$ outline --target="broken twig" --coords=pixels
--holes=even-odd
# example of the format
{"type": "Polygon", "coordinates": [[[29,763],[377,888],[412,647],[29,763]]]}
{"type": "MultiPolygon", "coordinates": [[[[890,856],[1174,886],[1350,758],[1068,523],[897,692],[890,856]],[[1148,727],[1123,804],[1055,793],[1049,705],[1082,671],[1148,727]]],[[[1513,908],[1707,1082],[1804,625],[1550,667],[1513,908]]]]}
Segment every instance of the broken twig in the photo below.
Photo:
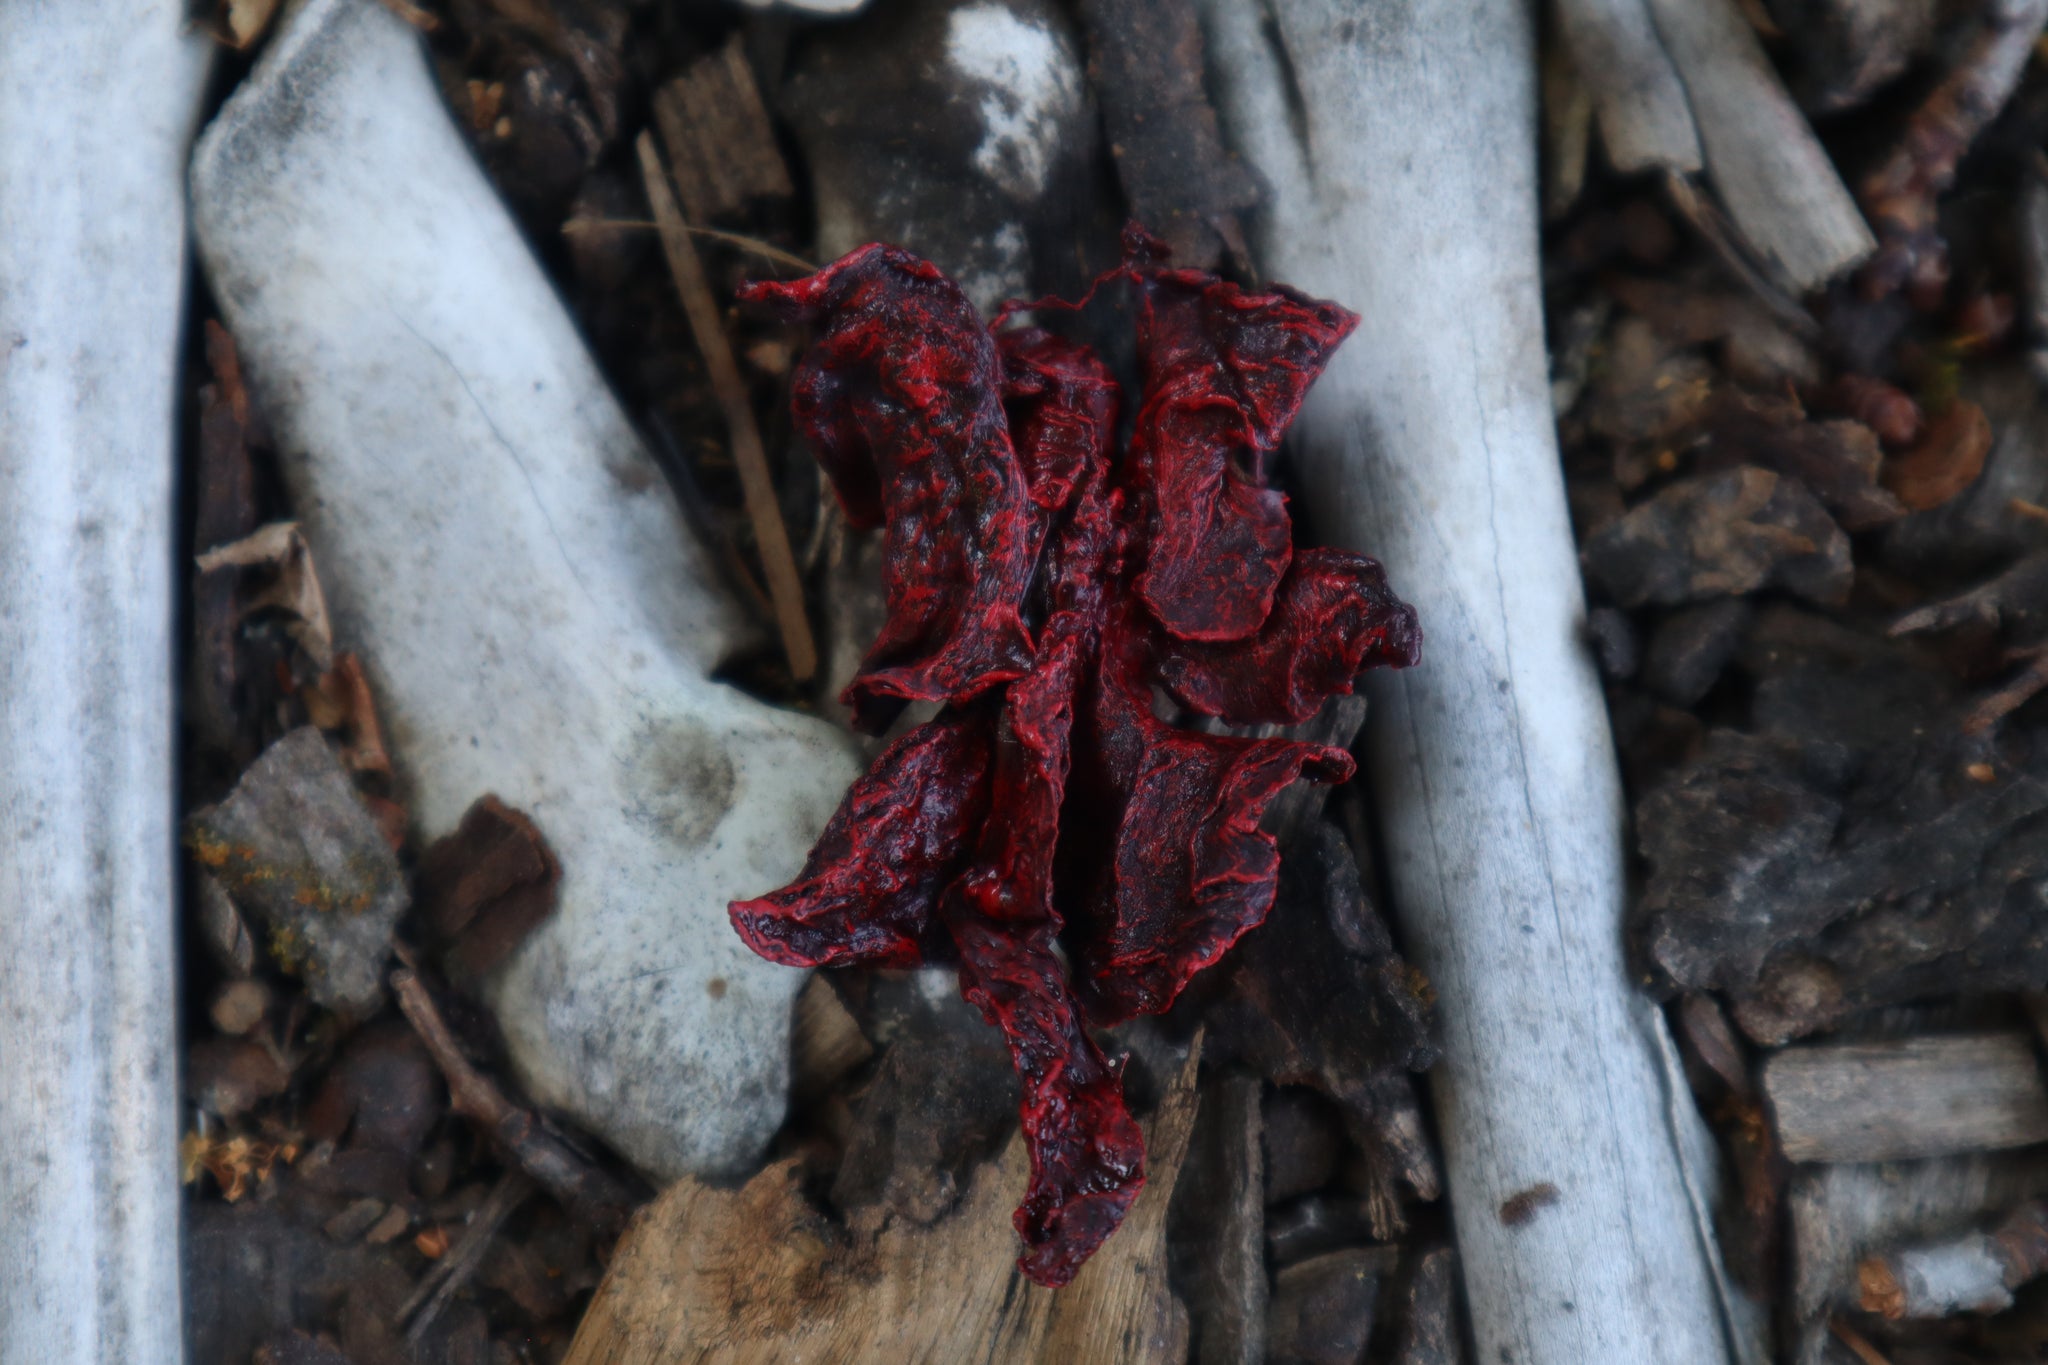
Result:
{"type": "Polygon", "coordinates": [[[1865,294],[1876,298],[1908,286],[1938,292],[1948,277],[1947,249],[1938,234],[1938,198],[1953,182],[1957,164],[1982,129],[2002,109],[2017,84],[2048,15],[2048,0],[1989,0],[1978,30],[1952,70],[1913,113],[1891,154],[1859,184],[1858,196],[1880,236],[1880,249],[1858,277],[1865,294]]]}
{"type": "Polygon", "coordinates": [[[1947,1241],[1905,1247],[1865,1259],[1858,1267],[1858,1303],[1861,1308],[1889,1319],[1946,1317],[1961,1312],[1996,1313],[2013,1305],[2012,1291],[2048,1270],[2048,1201],[2032,1200],[2015,1209],[1993,1232],[1972,1232],[1947,1241]]]}
{"type": "Polygon", "coordinates": [[[449,1300],[478,1269],[503,1223],[532,1194],[535,1185],[520,1170],[507,1171],[472,1215],[459,1240],[428,1269],[396,1315],[397,1324],[404,1326],[407,1343],[417,1349],[449,1300]]]}
{"type": "Polygon", "coordinates": [[[446,1024],[424,983],[407,967],[392,972],[389,982],[401,1008],[448,1081],[451,1108],[481,1126],[515,1163],[566,1207],[607,1236],[618,1234],[636,1203],[627,1189],[546,1130],[533,1113],[510,1102],[494,1083],[470,1062],[446,1024]]]}
{"type": "Polygon", "coordinates": [[[765,571],[769,593],[792,676],[801,683],[816,674],[817,649],[804,608],[802,586],[745,383],[720,322],[720,310],[670,188],[651,134],[643,131],[636,145],[644,186],[659,229],[672,276],[727,424],[733,458],[740,474],[745,503],[765,571]]]}

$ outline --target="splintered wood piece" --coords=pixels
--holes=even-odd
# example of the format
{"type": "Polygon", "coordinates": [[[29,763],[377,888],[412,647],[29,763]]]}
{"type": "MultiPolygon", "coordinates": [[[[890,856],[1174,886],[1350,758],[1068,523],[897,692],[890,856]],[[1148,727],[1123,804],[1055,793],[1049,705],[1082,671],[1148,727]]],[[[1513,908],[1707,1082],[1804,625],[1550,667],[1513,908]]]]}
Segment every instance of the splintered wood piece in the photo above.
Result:
{"type": "Polygon", "coordinates": [[[762,560],[783,646],[794,678],[805,682],[817,672],[817,651],[804,607],[802,586],[745,383],[722,327],[718,305],[682,214],[676,205],[651,134],[643,131],[636,144],[644,186],[683,307],[728,426],[732,454],[740,474],[745,504],[762,560]]]}
{"type": "Polygon", "coordinates": [[[2048,1100],[2030,1038],[2021,1032],[1948,1035],[1785,1049],[1769,1059],[1763,1070],[1763,1087],[1773,1109],[1782,1149],[1792,1161],[1863,1162],[1897,1160],[2009,1148],[2048,1141],[2048,1100]]]}
{"type": "Polygon", "coordinates": [[[2048,1192],[2048,1169],[2033,1152],[1983,1153],[1898,1164],[1839,1164],[1802,1167],[1793,1173],[1787,1203],[1793,1277],[1788,1315],[1794,1325],[1794,1345],[1789,1357],[1795,1365],[1822,1365],[1827,1359],[1828,1317],[1838,1309],[1854,1305],[1861,1293],[1856,1270],[1861,1259],[1900,1245],[1957,1237],[1984,1223],[1987,1216],[2048,1192]]]}
{"type": "Polygon", "coordinates": [[[794,192],[768,113],[742,49],[737,32],[719,53],[700,59],[683,74],[660,87],[653,97],[653,113],[685,217],[697,227],[744,208],[754,199],[791,197],[794,192]]]}
{"type": "Polygon", "coordinates": [[[1685,87],[1660,42],[1644,0],[1558,0],[1556,15],[1581,78],[1593,92],[1602,142],[1615,169],[1627,175],[1657,168],[1694,172],[1702,167],[1701,149],[1685,87]]]}
{"type": "Polygon", "coordinates": [[[1659,37],[1684,82],[1714,187],[1747,244],[1797,293],[1815,289],[1869,255],[1877,245],[1854,200],[1802,114],[1784,88],[1758,38],[1732,0],[1648,0],[1659,37]]]}
{"type": "Polygon", "coordinates": [[[1857,1273],[1858,1308],[1889,1318],[1944,1318],[1961,1312],[1996,1313],[2013,1306],[2012,1290],[2048,1271],[2048,1201],[2035,1199],[2012,1211],[1994,1231],[1974,1229],[1949,1240],[1898,1247],[1860,1262],[1857,1273]]]}
{"type": "Polygon", "coordinates": [[[711,1362],[864,1361],[1000,1361],[1181,1362],[1187,1354],[1187,1317],[1166,1283],[1165,1217],[1193,1127],[1200,1046],[1196,1043],[1147,1127],[1147,1185],[1122,1226],[1064,1290],[1049,1290],[1025,1281],[1015,1267],[1017,1244],[1009,1213],[1029,1171],[1022,1139],[1014,1136],[1000,1157],[980,1167],[953,1212],[927,1228],[899,1218],[872,1239],[848,1232],[820,1217],[803,1196],[798,1161],[777,1162],[737,1191],[683,1179],[640,1216],[624,1238],[573,1343],[566,1365],[707,1365],[711,1362]]]}
{"type": "Polygon", "coordinates": [[[1256,1076],[1233,1073],[1212,1080],[1192,1142],[1191,1155],[1175,1198],[1174,1236],[1198,1340],[1196,1365],[1251,1365],[1263,1357],[1269,1292],[1265,1264],[1265,1212],[1267,1188],[1263,1146],[1262,1082],[1256,1076]]]}

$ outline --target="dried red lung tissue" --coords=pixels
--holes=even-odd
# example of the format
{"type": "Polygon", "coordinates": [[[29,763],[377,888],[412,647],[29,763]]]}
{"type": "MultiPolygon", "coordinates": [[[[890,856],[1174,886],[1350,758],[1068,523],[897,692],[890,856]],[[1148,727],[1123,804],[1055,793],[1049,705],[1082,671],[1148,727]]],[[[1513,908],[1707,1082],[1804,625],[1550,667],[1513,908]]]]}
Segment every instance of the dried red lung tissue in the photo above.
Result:
{"type": "Polygon", "coordinates": [[[1298,778],[1342,783],[1355,766],[1340,748],[1186,731],[1157,718],[1155,688],[1190,711],[1238,725],[1301,722],[1371,668],[1416,663],[1421,633],[1374,560],[1342,550],[1294,550],[1285,497],[1266,485],[1267,466],[1309,387],[1357,317],[1282,287],[1251,293],[1200,271],[1166,269],[1155,243],[1132,229],[1123,266],[1104,278],[1136,289],[1142,395],[1124,453],[1113,450],[1122,394],[1105,365],[1088,349],[1036,328],[991,329],[936,267],[903,249],[869,244],[805,280],[751,285],[743,294],[819,331],[795,378],[794,413],[854,525],[883,528],[887,622],[844,695],[859,727],[880,733],[910,700],[943,703],[938,716],[893,742],[854,785],[791,886],[730,907],[735,930],[764,958],[794,966],[957,964],[963,993],[1007,1039],[1019,1074],[1032,1178],[1016,1217],[1026,1276],[1062,1286],[1120,1222],[1143,1184],[1143,1141],[1122,1097],[1121,1063],[1107,1058],[1088,1031],[1168,1008],[1185,984],[1266,916],[1274,898],[1278,851],[1258,822],[1275,795],[1298,778]]]}

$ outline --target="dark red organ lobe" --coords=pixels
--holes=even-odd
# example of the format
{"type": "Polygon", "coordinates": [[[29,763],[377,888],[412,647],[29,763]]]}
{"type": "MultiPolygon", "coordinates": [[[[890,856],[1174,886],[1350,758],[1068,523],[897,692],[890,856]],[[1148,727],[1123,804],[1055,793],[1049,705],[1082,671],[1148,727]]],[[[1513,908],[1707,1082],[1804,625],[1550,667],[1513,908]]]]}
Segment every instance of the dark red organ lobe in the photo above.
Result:
{"type": "Polygon", "coordinates": [[[1108,369],[1086,348],[1036,328],[991,334],[944,276],[906,251],[871,245],[804,280],[746,291],[821,329],[796,378],[795,414],[855,524],[884,526],[888,622],[846,694],[860,725],[879,730],[908,699],[943,701],[947,709],[888,748],[851,789],[794,884],[731,908],[735,929],[762,956],[796,966],[957,962],[963,994],[1006,1036],[1022,1085],[1021,1118],[1032,1174],[1016,1219],[1027,1277],[1062,1286],[1120,1222],[1144,1183],[1142,1138],[1123,1100],[1121,1075],[1087,1030],[1169,1007],[1186,983],[1269,913],[1279,861],[1274,839],[1257,827],[1268,804],[1293,780],[1346,781],[1354,763],[1341,749],[1184,731],[1154,715],[1155,684],[1191,710],[1238,723],[1303,721],[1370,667],[1414,664],[1420,639],[1413,611],[1393,596],[1374,560],[1335,550],[1294,551],[1283,498],[1265,485],[1268,463],[1309,385],[1357,319],[1340,308],[1281,289],[1255,295],[1196,272],[1161,270],[1149,239],[1129,233],[1122,277],[1143,291],[1138,344],[1145,392],[1121,463],[1112,450],[1121,395],[1108,369]]]}
{"type": "Polygon", "coordinates": [[[794,381],[794,417],[832,480],[850,521],[859,526],[883,525],[887,622],[843,696],[859,727],[878,734],[908,700],[935,700],[960,704],[1026,671],[1031,646],[1018,611],[1034,567],[1028,497],[1001,402],[1001,370],[994,339],[959,289],[929,263],[897,248],[870,244],[803,281],[749,285],[741,297],[773,304],[785,318],[822,323],[823,331],[801,362],[794,381]]]}
{"type": "Polygon", "coordinates": [[[1267,486],[1268,464],[1313,381],[1359,320],[1346,310],[1281,289],[1254,295],[1199,271],[1140,271],[1139,346],[1144,392],[1131,443],[1129,479],[1144,509],[1147,557],[1136,589],[1154,616],[1171,634],[1187,640],[1222,641],[1244,639],[1264,623],[1292,554],[1291,524],[1283,495],[1267,486]]]}

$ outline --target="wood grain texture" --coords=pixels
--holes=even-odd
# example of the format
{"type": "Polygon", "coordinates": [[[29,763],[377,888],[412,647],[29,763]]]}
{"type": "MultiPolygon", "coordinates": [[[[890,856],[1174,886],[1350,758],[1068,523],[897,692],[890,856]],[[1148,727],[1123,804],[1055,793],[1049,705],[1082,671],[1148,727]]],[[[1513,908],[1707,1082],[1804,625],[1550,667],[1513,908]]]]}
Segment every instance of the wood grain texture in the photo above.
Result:
{"type": "Polygon", "coordinates": [[[1714,187],[1744,239],[1796,293],[1816,289],[1869,255],[1877,244],[1847,187],[1775,72],[1758,37],[1733,0],[1647,0],[1659,34],[1685,85],[1714,187]]]}
{"type": "Polygon", "coordinates": [[[803,1196],[795,1161],[777,1162],[738,1190],[722,1190],[688,1179],[672,1187],[629,1230],[580,1328],[565,1365],[778,1365],[789,1361],[931,1363],[1032,1361],[1178,1365],[1187,1355],[1187,1315],[1166,1284],[1165,1214],[1193,1127],[1198,1046],[1173,1080],[1147,1128],[1148,1183],[1123,1225],[1065,1289],[1054,1291],[1026,1282],[1014,1267],[1017,1249],[1009,1214],[1029,1170],[1022,1142],[1014,1136],[999,1157],[979,1168],[955,1209],[928,1229],[898,1219],[869,1241],[825,1221],[803,1196]]]}
{"type": "Polygon", "coordinates": [[[1787,1196],[1791,1248],[1793,1348],[1789,1356],[1794,1365],[1824,1365],[1835,1358],[1828,1350],[1828,1317],[1855,1300],[1857,1261],[1903,1242],[1951,1237],[1984,1224],[1989,1213],[2048,1192],[2048,1169],[2033,1152],[1984,1153],[1906,1163],[1809,1165],[1794,1170],[1787,1196]]]}
{"type": "Polygon", "coordinates": [[[1208,11],[1226,126],[1272,188],[1255,243],[1266,274],[1358,310],[1364,321],[1311,395],[1297,429],[1298,509],[1320,538],[1382,558],[1395,589],[1418,607],[1426,640],[1421,667],[1373,680],[1365,766],[1375,789],[1394,904],[1408,951],[1439,991],[1446,1057],[1431,1077],[1479,1358],[1549,1365],[1726,1360],[1728,1350],[1710,1268],[1711,1243],[1681,1176],[1677,1128],[1698,1124],[1687,1097],[1668,1104],[1647,1002],[1635,993],[1622,956],[1622,797],[1602,696],[1581,632],[1584,611],[1548,396],[1538,277],[1533,45],[1527,8],[1510,0],[1445,0],[1356,6],[1336,0],[1273,0],[1268,23],[1249,7],[1218,0],[1208,11]],[[1497,1217],[1503,1202],[1547,1183],[1559,1197],[1514,1227],[1497,1217]]]}
{"type": "Polygon", "coordinates": [[[0,1361],[68,1365],[108,1360],[160,1365],[183,1358],[178,1299],[173,655],[176,395],[185,262],[182,174],[211,44],[186,32],[179,6],[95,0],[59,5],[0,0],[0,861],[0,1361]]]}
{"type": "Polygon", "coordinates": [[[1557,0],[1556,17],[1580,77],[1593,92],[1601,137],[1611,164],[1626,175],[1657,168],[1691,172],[1701,169],[1702,155],[1684,85],[1663,48],[1644,0],[1557,0]]]}
{"type": "Polygon", "coordinates": [[[2048,1141],[2048,1087],[2044,1087],[2032,1037],[2020,1032],[1941,1035],[1863,1043],[1794,1047],[1775,1053],[1763,1067],[1763,1087],[1774,1112],[1778,1139],[1792,1161],[1861,1162],[1901,1160],[2010,1148],[2048,1141]]]}

